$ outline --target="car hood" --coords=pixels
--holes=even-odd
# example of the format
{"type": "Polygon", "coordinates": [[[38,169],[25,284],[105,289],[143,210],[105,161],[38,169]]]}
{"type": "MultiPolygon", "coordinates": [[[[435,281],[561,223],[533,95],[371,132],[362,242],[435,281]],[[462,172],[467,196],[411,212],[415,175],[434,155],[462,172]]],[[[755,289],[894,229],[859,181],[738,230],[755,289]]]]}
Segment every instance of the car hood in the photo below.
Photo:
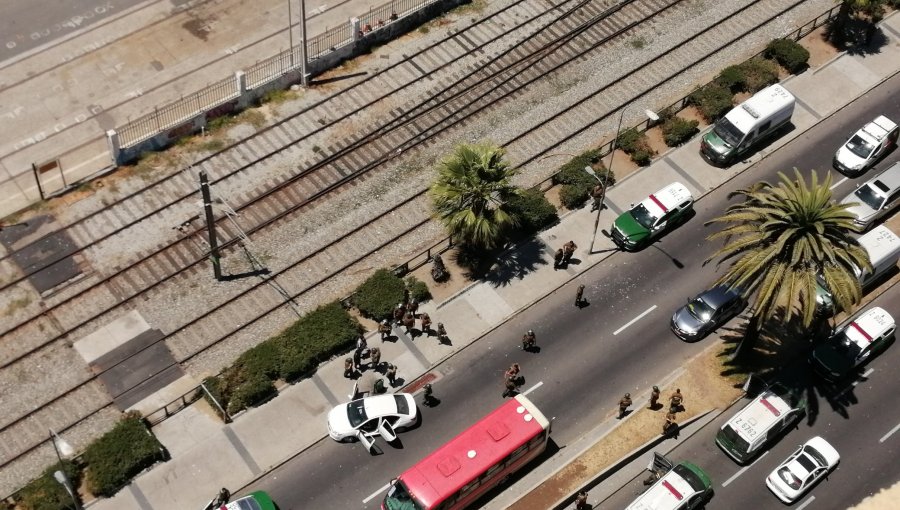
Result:
{"type": "Polygon", "coordinates": [[[861,158],[848,149],[845,144],[839,148],[835,155],[835,159],[841,164],[848,168],[856,169],[860,168],[865,164],[865,159],[861,158]]]}
{"type": "Polygon", "coordinates": [[[690,334],[697,334],[706,326],[707,322],[695,317],[689,310],[687,304],[675,312],[672,318],[672,323],[681,331],[690,334]]]}
{"type": "Polygon", "coordinates": [[[328,414],[327,419],[328,426],[331,431],[338,434],[350,434],[353,430],[353,429],[349,421],[347,410],[345,405],[344,405],[333,408],[328,414]]]}
{"type": "Polygon", "coordinates": [[[848,372],[853,366],[853,360],[849,358],[832,344],[823,344],[814,349],[813,354],[813,358],[819,366],[833,376],[839,376],[848,372]]]}
{"type": "Polygon", "coordinates": [[[725,143],[725,142],[722,138],[718,136],[715,130],[711,130],[704,136],[703,141],[707,144],[709,148],[716,152],[720,154],[724,153],[731,149],[732,147],[725,143]]]}
{"type": "Polygon", "coordinates": [[[853,203],[857,204],[845,209],[851,214],[855,216],[859,220],[866,220],[876,214],[876,211],[866,204],[862,202],[853,194],[852,194],[842,200],[840,204],[851,204],[853,203]]]}
{"type": "Polygon", "coordinates": [[[629,211],[619,216],[614,223],[615,228],[621,232],[626,237],[628,241],[635,243],[640,241],[649,236],[649,230],[635,220],[629,211]]]}

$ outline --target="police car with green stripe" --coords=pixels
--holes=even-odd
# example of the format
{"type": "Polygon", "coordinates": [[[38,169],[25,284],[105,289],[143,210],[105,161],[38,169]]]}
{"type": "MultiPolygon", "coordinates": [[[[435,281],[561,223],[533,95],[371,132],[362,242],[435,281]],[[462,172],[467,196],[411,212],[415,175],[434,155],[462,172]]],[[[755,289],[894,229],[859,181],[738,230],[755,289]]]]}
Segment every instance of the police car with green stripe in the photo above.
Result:
{"type": "Polygon", "coordinates": [[[614,221],[610,236],[617,246],[628,251],[640,250],[648,245],[668,231],[689,219],[692,209],[694,199],[688,189],[681,183],[675,182],[650,195],[645,199],[622,214],[614,221]]]}
{"type": "Polygon", "coordinates": [[[713,497],[713,486],[709,476],[700,468],[691,462],[684,462],[674,465],[665,457],[655,453],[652,470],[659,478],[655,483],[628,506],[625,510],[692,510],[704,507],[713,497]]]}

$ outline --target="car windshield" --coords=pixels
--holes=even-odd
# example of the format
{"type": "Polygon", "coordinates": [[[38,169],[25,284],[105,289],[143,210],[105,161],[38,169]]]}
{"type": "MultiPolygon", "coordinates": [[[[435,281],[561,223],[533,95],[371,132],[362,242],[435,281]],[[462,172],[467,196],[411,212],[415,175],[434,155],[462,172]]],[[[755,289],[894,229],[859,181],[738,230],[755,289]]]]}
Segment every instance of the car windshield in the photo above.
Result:
{"type": "Polygon", "coordinates": [[[261,508],[255,499],[249,498],[245,498],[234,502],[236,503],[235,510],[261,510],[261,508]]]}
{"type": "Polygon", "coordinates": [[[735,146],[740,142],[744,135],[741,131],[732,124],[727,118],[723,117],[715,124],[714,131],[723,141],[727,145],[731,147],[735,146]]]}
{"type": "Polygon", "coordinates": [[[358,399],[347,404],[348,419],[352,427],[357,427],[368,419],[364,406],[364,399],[358,399]]]}
{"type": "Polygon", "coordinates": [[[706,489],[706,484],[694,472],[683,465],[679,464],[674,467],[673,471],[686,481],[690,485],[693,490],[698,492],[706,489]]]}
{"type": "Polygon", "coordinates": [[[788,403],[792,408],[796,408],[800,402],[800,397],[798,393],[779,383],[772,383],[766,390],[770,392],[788,403]]]}
{"type": "Polygon", "coordinates": [[[725,438],[734,445],[735,450],[745,452],[749,450],[749,443],[742,438],[731,425],[727,425],[722,428],[722,432],[725,438]]]}
{"type": "Polygon", "coordinates": [[[884,196],[877,191],[870,183],[859,188],[854,194],[859,200],[867,205],[874,210],[878,210],[884,200],[884,196]]]}
{"type": "Polygon", "coordinates": [[[836,351],[850,359],[855,359],[860,354],[861,350],[858,344],[846,336],[847,329],[844,329],[833,338],[833,344],[836,351]]]}
{"type": "Polygon", "coordinates": [[[800,462],[810,471],[818,467],[823,467],[827,465],[827,463],[823,455],[810,445],[805,445],[803,451],[808,455],[800,457],[806,459],[806,462],[800,462]]]}
{"type": "Polygon", "coordinates": [[[422,510],[422,506],[413,499],[401,479],[390,486],[384,500],[384,507],[388,510],[422,510]]]}
{"type": "Polygon", "coordinates": [[[709,321],[715,311],[710,305],[698,297],[691,300],[688,304],[688,309],[693,316],[702,321],[709,321]]]}
{"type": "Polygon", "coordinates": [[[404,396],[395,394],[394,397],[396,403],[397,409],[398,414],[404,415],[409,414],[409,408],[407,400],[404,396]]]}
{"type": "Polygon", "coordinates": [[[655,222],[657,218],[649,212],[643,204],[639,204],[631,210],[631,215],[639,224],[648,229],[652,227],[655,222]]]}
{"type": "Polygon", "coordinates": [[[787,467],[785,466],[778,469],[778,475],[787,485],[793,489],[799,489],[801,485],[801,480],[787,467]]]}
{"type": "Polygon", "coordinates": [[[846,144],[847,149],[860,158],[867,159],[871,153],[876,147],[865,140],[856,133],[846,144]]]}

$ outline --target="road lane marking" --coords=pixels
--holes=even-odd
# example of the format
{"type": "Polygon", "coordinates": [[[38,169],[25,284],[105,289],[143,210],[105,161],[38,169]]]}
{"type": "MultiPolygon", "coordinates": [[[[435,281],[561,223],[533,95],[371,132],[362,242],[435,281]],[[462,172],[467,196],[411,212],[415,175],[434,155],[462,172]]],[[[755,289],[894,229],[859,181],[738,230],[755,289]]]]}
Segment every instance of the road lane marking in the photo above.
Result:
{"type": "Polygon", "coordinates": [[[613,333],[614,336],[619,334],[619,333],[627,328],[657,308],[658,306],[654,305],[636,317],[626,324],[621,327],[613,333]]]}
{"type": "Polygon", "coordinates": [[[527,395],[538,388],[543,385],[543,384],[542,380],[535,384],[535,385],[528,389],[523,392],[522,395],[527,395]]]}
{"type": "Polygon", "coordinates": [[[879,444],[885,442],[891,436],[900,429],[900,423],[899,423],[879,440],[879,444]]]}
{"type": "Polygon", "coordinates": [[[842,184],[848,180],[848,179],[849,178],[845,177],[838,181],[829,188],[830,190],[834,190],[834,189],[842,184]]]}
{"type": "Polygon", "coordinates": [[[815,500],[815,496],[810,496],[810,497],[795,509],[796,510],[801,510],[807,506],[815,500]]]}
{"type": "Polygon", "coordinates": [[[758,462],[769,453],[769,449],[761,455],[752,463],[742,468],[731,477],[722,483],[722,487],[726,487],[728,485],[749,469],[758,462]]]}
{"type": "Polygon", "coordinates": [[[870,368],[861,375],[861,379],[858,379],[851,383],[851,385],[846,388],[836,395],[838,397],[842,396],[849,391],[855,387],[860,383],[862,378],[866,378],[874,372],[874,368],[870,368]]]}
{"type": "Polygon", "coordinates": [[[386,491],[390,486],[390,482],[386,484],[362,501],[364,505],[365,504],[366,504],[373,499],[377,497],[382,493],[386,491]]]}

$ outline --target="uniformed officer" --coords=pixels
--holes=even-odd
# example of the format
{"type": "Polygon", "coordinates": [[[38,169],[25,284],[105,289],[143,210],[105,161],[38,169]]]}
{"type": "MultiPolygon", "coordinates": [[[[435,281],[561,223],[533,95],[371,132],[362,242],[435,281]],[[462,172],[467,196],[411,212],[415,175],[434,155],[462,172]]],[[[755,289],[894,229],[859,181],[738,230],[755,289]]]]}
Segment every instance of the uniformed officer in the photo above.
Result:
{"type": "Polygon", "coordinates": [[[656,409],[658,404],[658,400],[660,396],[660,391],[657,385],[653,385],[650,397],[650,402],[649,409],[654,410],[656,409]]]}
{"type": "Polygon", "coordinates": [[[434,403],[433,390],[432,385],[429,383],[424,385],[423,390],[424,388],[424,405],[428,406],[432,406],[434,403]]]}
{"type": "Polygon", "coordinates": [[[676,389],[670,398],[670,413],[675,413],[681,410],[684,400],[682,395],[680,389],[676,389]]]}
{"type": "Polygon", "coordinates": [[[386,318],[379,324],[379,328],[378,330],[381,335],[382,342],[391,335],[391,327],[389,322],[386,318]]]}
{"type": "Polygon", "coordinates": [[[575,501],[575,505],[576,510],[583,510],[588,508],[587,499],[589,494],[585,491],[579,491],[576,497],[575,501]]]}
{"type": "Polygon", "coordinates": [[[632,405],[632,401],[630,397],[630,393],[626,393],[623,397],[619,402],[619,414],[618,419],[621,419],[626,416],[628,407],[632,405]]]}
{"type": "Polygon", "coordinates": [[[393,388],[396,384],[396,380],[397,368],[394,364],[388,363],[386,373],[386,377],[393,388]]]}
{"type": "Polygon", "coordinates": [[[564,256],[563,248],[559,248],[556,252],[554,256],[554,269],[558,269],[562,264],[564,256]]]}
{"type": "Polygon", "coordinates": [[[370,349],[371,363],[371,367],[374,369],[378,369],[380,363],[381,353],[379,347],[374,347],[370,349]]]}
{"type": "Polygon", "coordinates": [[[574,254],[578,246],[571,240],[564,244],[563,251],[564,251],[563,264],[568,264],[571,258],[574,254]]]}
{"type": "Polygon", "coordinates": [[[430,316],[426,313],[422,313],[420,319],[421,317],[421,327],[422,331],[426,336],[430,337],[431,331],[431,326],[432,322],[430,316]]]}
{"type": "Polygon", "coordinates": [[[438,338],[441,343],[447,342],[449,339],[445,328],[443,324],[438,322],[437,327],[437,334],[438,338]]]}
{"type": "Polygon", "coordinates": [[[585,287],[583,284],[578,286],[576,293],[575,304],[576,307],[579,307],[583,301],[583,295],[585,287]]]}

